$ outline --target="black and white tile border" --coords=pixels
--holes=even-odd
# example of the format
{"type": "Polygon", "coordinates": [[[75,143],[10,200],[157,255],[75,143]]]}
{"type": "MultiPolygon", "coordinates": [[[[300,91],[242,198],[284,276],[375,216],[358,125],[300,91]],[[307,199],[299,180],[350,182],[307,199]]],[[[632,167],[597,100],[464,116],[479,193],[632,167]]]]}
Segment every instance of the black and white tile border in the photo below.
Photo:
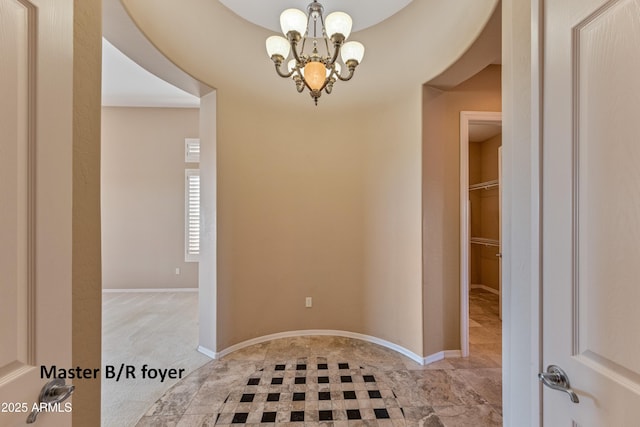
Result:
{"type": "Polygon", "coordinates": [[[251,375],[229,393],[217,417],[216,426],[228,426],[278,424],[298,423],[299,425],[331,423],[337,425],[360,420],[367,425],[387,425],[392,426],[405,425],[405,416],[394,392],[388,385],[376,378],[376,372],[351,361],[331,361],[324,357],[311,357],[267,365],[251,375]]]}

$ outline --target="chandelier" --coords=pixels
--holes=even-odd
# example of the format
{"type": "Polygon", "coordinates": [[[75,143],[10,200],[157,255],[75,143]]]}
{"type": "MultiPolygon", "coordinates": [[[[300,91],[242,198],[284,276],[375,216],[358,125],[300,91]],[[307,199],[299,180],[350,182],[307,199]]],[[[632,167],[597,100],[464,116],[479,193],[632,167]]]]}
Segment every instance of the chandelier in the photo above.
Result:
{"type": "Polygon", "coordinates": [[[364,54],[364,47],[361,43],[354,41],[345,42],[351,32],[352,18],[344,12],[333,12],[323,18],[324,7],[316,0],[308,5],[306,14],[298,9],[288,9],[282,12],[280,19],[281,29],[286,38],[279,36],[268,37],[266,41],[267,52],[274,63],[277,74],[284,78],[292,78],[296,85],[297,91],[301,93],[307,88],[316,105],[323,91],[330,95],[336,80],[347,81],[351,79],[364,54]],[[282,71],[282,65],[289,56],[292,52],[292,58],[287,62],[286,71],[282,71]],[[343,65],[349,72],[342,76],[343,65]],[[342,64],[337,60],[341,56],[342,64]]]}

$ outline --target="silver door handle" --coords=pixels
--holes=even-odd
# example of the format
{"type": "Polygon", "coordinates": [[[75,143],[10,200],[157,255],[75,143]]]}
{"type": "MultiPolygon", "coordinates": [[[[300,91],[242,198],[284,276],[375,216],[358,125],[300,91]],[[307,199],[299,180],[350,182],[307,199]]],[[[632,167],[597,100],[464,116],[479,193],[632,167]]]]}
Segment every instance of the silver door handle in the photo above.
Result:
{"type": "MultiPolygon", "coordinates": [[[[69,398],[76,387],[72,385],[66,385],[64,379],[54,379],[43,386],[39,396],[38,403],[41,404],[43,403],[50,404],[60,403],[69,398]]],[[[34,408],[27,418],[27,424],[33,424],[36,420],[37,416],[40,412],[39,410],[34,408]]]]}
{"type": "Polygon", "coordinates": [[[554,365],[549,365],[546,372],[537,374],[539,379],[544,385],[556,390],[562,391],[568,394],[573,403],[579,403],[579,399],[576,393],[571,389],[569,379],[566,373],[560,368],[554,365]]]}

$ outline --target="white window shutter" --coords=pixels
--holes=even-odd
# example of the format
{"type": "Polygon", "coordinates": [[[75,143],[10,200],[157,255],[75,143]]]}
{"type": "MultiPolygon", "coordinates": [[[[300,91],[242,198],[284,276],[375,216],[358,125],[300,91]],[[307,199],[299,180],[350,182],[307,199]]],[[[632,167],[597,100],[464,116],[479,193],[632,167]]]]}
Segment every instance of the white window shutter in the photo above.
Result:
{"type": "Polygon", "coordinates": [[[185,162],[190,163],[200,163],[200,139],[194,138],[185,138],[185,162]]]}
{"type": "Polygon", "coordinates": [[[185,262],[195,262],[199,261],[200,247],[200,173],[199,169],[185,169],[185,207],[186,211],[185,218],[185,262]]]}

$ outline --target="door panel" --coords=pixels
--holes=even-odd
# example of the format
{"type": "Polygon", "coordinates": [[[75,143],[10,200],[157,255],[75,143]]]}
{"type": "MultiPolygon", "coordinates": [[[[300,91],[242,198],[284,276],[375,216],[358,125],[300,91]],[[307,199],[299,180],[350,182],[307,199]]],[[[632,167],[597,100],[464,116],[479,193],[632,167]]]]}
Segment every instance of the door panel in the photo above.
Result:
{"type": "Polygon", "coordinates": [[[628,370],[636,375],[640,374],[640,336],[636,334],[616,334],[611,331],[631,331],[628,325],[640,325],[640,310],[636,309],[640,296],[640,265],[638,261],[640,237],[640,173],[638,167],[640,160],[640,122],[637,117],[640,110],[640,56],[638,52],[639,37],[623,37],[624,34],[640,34],[640,3],[626,0],[620,1],[595,15],[576,29],[576,48],[578,57],[575,63],[577,86],[576,109],[577,120],[576,150],[577,158],[576,182],[578,195],[577,214],[578,231],[577,235],[578,267],[576,282],[580,317],[578,325],[579,353],[613,369],[628,370]]]}
{"type": "MultiPolygon", "coordinates": [[[[0,0],[0,194],[0,401],[3,405],[0,414],[0,426],[23,426],[47,379],[40,377],[40,365],[54,365],[71,369],[71,234],[72,206],[71,200],[72,124],[72,31],[73,5],[72,1],[22,0],[0,0]]],[[[37,421],[40,425],[65,426],[71,423],[70,412],[40,414],[37,421]]]]}
{"type": "Polygon", "coordinates": [[[0,266],[2,285],[2,298],[0,302],[0,321],[3,344],[0,348],[0,376],[9,375],[28,363],[29,347],[31,331],[27,325],[34,316],[26,296],[30,295],[31,274],[29,270],[32,266],[29,241],[33,228],[29,218],[29,196],[28,191],[31,171],[28,156],[31,141],[29,137],[29,93],[34,83],[23,76],[29,76],[29,42],[33,32],[29,19],[33,10],[14,0],[0,0],[0,28],[7,31],[0,34],[3,39],[0,44],[2,63],[0,78],[0,98],[8,101],[0,104],[0,117],[3,141],[0,147],[0,218],[0,266]],[[7,33],[12,35],[8,41],[7,33]]]}
{"type": "Polygon", "coordinates": [[[543,365],[557,364],[567,372],[574,390],[580,398],[580,404],[572,404],[567,395],[550,389],[543,390],[544,426],[614,426],[636,425],[640,415],[640,335],[636,332],[640,321],[640,265],[638,256],[640,244],[640,122],[640,0],[551,0],[545,3],[545,28],[543,204],[543,365]]]}

